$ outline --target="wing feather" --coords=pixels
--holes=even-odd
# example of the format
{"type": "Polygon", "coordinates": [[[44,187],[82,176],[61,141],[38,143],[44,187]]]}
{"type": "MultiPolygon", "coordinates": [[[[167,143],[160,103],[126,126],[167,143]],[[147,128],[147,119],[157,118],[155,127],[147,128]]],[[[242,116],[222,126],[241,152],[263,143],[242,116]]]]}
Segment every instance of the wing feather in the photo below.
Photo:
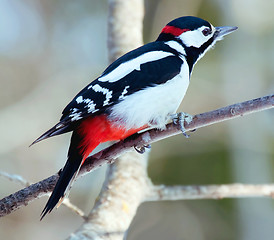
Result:
{"type": "Polygon", "coordinates": [[[33,144],[52,136],[68,132],[74,129],[75,124],[79,124],[84,118],[106,112],[113,105],[120,101],[123,101],[128,96],[139,90],[159,84],[163,84],[174,77],[180,72],[183,61],[175,50],[163,43],[159,42],[154,42],[143,46],[126,54],[114,62],[105,70],[101,76],[92,82],[78,93],[62,112],[62,116],[60,122],[46,132],[33,142],[33,144]]]}

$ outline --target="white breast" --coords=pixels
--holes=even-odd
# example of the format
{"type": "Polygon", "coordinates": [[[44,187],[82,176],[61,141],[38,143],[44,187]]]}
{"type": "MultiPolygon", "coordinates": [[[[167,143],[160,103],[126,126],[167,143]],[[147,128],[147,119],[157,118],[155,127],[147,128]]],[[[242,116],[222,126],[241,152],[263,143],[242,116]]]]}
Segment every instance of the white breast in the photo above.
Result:
{"type": "Polygon", "coordinates": [[[177,110],[185,94],[189,84],[189,70],[187,64],[183,64],[181,68],[181,72],[176,76],[172,79],[163,84],[151,87],[146,88],[128,96],[124,98],[124,100],[117,104],[112,107],[109,119],[116,122],[120,125],[128,129],[135,128],[139,128],[143,126],[148,124],[154,127],[160,128],[164,128],[168,118],[169,114],[174,114],[177,110]]]}

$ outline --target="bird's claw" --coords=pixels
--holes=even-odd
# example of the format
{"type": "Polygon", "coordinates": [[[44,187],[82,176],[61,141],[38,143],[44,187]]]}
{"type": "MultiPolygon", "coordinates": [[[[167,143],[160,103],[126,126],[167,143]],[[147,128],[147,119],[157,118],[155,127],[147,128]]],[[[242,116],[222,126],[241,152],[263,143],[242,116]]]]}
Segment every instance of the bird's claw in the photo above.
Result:
{"type": "Polygon", "coordinates": [[[187,134],[186,135],[186,130],[184,126],[184,122],[188,123],[188,124],[193,120],[193,116],[189,114],[184,112],[181,112],[179,113],[174,114],[170,117],[172,117],[173,124],[177,125],[182,132],[185,137],[188,138],[191,136],[187,134]]]}
{"type": "Polygon", "coordinates": [[[141,154],[145,153],[147,147],[147,149],[150,149],[151,147],[151,145],[149,144],[142,146],[134,146],[134,148],[137,152],[141,154]]]}

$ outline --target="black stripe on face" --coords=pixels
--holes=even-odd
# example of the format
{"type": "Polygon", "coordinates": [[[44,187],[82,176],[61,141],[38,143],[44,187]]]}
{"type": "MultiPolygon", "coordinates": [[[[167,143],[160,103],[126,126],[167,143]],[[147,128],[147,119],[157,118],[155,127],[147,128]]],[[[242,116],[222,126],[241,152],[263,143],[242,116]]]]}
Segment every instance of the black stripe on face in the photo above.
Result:
{"type": "Polygon", "coordinates": [[[189,68],[190,74],[192,70],[194,65],[197,61],[200,55],[201,55],[205,52],[211,47],[214,45],[214,34],[210,39],[198,48],[191,46],[193,47],[187,47],[185,46],[186,53],[186,57],[189,67],[189,68]]]}

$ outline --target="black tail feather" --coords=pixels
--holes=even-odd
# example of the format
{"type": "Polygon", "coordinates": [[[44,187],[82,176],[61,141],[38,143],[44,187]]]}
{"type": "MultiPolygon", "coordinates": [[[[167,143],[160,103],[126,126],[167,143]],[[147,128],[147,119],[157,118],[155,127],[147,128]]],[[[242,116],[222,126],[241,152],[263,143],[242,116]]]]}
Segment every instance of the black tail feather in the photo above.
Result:
{"type": "Polygon", "coordinates": [[[52,193],[46,205],[41,214],[41,219],[39,220],[42,220],[46,214],[51,212],[54,208],[64,197],[66,193],[69,189],[71,185],[71,184],[76,176],[81,165],[82,160],[82,156],[79,154],[72,154],[74,155],[69,155],[68,159],[63,169],[60,174],[60,176],[52,193]]]}

